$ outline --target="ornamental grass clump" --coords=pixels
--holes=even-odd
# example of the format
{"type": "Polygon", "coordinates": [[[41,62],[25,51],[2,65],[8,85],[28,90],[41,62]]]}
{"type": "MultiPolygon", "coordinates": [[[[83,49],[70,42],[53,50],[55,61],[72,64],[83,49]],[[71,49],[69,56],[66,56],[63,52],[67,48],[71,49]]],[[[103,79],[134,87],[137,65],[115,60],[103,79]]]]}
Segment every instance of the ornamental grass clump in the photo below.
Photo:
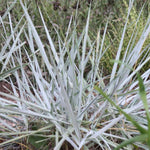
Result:
{"type": "Polygon", "coordinates": [[[99,30],[96,40],[93,42],[88,35],[90,15],[90,9],[89,11],[86,25],[81,34],[77,35],[76,24],[71,17],[65,37],[63,40],[55,28],[57,36],[57,42],[52,38],[40,9],[39,12],[43,26],[44,33],[43,33],[48,42],[43,42],[41,38],[41,33],[37,31],[29,14],[27,6],[20,0],[20,5],[24,13],[21,18],[15,26],[13,24],[10,11],[16,1],[10,7],[4,16],[0,18],[0,23],[2,24],[4,41],[0,54],[0,62],[2,65],[0,76],[0,81],[6,82],[12,89],[5,89],[9,92],[0,92],[0,129],[1,147],[9,148],[11,143],[20,145],[20,147],[30,149],[33,147],[36,149],[48,149],[53,148],[56,150],[63,148],[80,150],[81,149],[118,149],[124,147],[124,149],[130,149],[139,148],[148,149],[150,141],[149,137],[150,131],[149,103],[150,95],[150,69],[146,70],[140,77],[139,73],[143,66],[150,62],[149,45],[142,47],[150,32],[150,16],[139,39],[135,44],[136,32],[138,27],[137,24],[140,16],[136,19],[136,24],[124,54],[120,61],[120,57],[122,49],[131,9],[134,1],[130,1],[128,12],[126,20],[116,55],[116,59],[112,60],[113,68],[109,78],[104,76],[99,68],[102,58],[109,48],[104,48],[105,39],[108,23],[107,21],[102,38],[99,30]],[[8,15],[10,35],[5,34],[7,31],[5,20],[8,15]],[[146,53],[141,61],[137,64],[138,60],[145,51],[146,53]],[[71,26],[75,27],[71,31],[71,26]]]}

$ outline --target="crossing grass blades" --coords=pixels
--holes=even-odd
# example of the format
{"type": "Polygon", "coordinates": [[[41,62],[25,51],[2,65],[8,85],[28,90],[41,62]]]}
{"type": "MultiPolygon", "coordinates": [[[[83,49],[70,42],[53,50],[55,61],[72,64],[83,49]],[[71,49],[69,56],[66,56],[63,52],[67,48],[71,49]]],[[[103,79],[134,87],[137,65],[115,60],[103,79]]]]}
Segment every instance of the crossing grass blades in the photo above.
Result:
{"type": "Polygon", "coordinates": [[[57,46],[48,29],[40,8],[39,13],[41,17],[41,21],[43,25],[44,35],[47,39],[47,43],[42,42],[41,34],[34,25],[26,5],[20,0],[19,2],[23,12],[21,19],[14,23],[12,20],[10,11],[15,5],[16,1],[14,1],[4,16],[0,18],[0,22],[3,28],[3,36],[5,41],[2,45],[0,56],[0,62],[2,65],[0,76],[0,80],[9,83],[12,89],[9,93],[0,92],[0,147],[7,148],[13,143],[18,143],[22,148],[33,149],[48,149],[52,148],[56,150],[70,147],[77,150],[84,149],[109,149],[109,150],[122,148],[127,149],[146,149],[150,148],[150,117],[149,113],[150,95],[150,69],[145,70],[140,77],[139,73],[143,66],[150,62],[150,45],[143,46],[150,33],[150,17],[149,17],[140,37],[135,44],[135,40],[138,30],[138,23],[141,12],[137,19],[130,39],[122,58],[121,53],[130,15],[132,9],[133,1],[130,1],[127,17],[124,26],[121,39],[116,53],[116,57],[113,63],[113,68],[109,78],[104,76],[99,68],[102,58],[109,48],[104,48],[105,39],[109,22],[107,22],[104,31],[103,36],[98,32],[96,40],[92,41],[88,35],[89,30],[90,10],[89,11],[86,25],[81,34],[77,35],[76,24],[71,17],[65,37],[63,40],[54,26],[57,36],[57,46]],[[6,25],[11,31],[10,35],[6,35],[7,31],[6,25]],[[85,71],[88,64],[90,64],[89,72],[85,71]],[[142,55],[143,59],[137,64],[137,62],[142,55]],[[108,81],[107,85],[105,82],[106,78],[108,81]],[[9,21],[8,25],[5,20],[9,21]],[[71,26],[74,27],[72,31],[71,26]]]}

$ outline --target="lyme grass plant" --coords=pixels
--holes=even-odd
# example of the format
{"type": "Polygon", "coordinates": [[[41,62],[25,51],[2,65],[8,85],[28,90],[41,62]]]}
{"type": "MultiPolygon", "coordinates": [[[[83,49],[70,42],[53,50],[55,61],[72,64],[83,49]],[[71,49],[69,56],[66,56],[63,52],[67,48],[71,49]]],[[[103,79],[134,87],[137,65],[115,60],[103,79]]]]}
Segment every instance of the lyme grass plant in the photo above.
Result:
{"type": "Polygon", "coordinates": [[[149,52],[150,48],[149,43],[143,48],[143,46],[150,32],[150,16],[148,19],[138,41],[135,43],[137,24],[139,20],[138,16],[134,29],[121,61],[120,57],[123,47],[124,40],[128,26],[128,21],[132,7],[134,1],[130,1],[127,16],[115,59],[111,60],[113,67],[111,74],[105,77],[100,70],[99,66],[104,55],[108,50],[109,45],[105,48],[105,39],[109,20],[106,25],[102,36],[99,29],[95,42],[91,40],[89,35],[90,17],[90,8],[89,10],[86,25],[81,34],[79,36],[72,16],[71,18],[64,38],[62,38],[56,28],[54,27],[57,37],[57,42],[58,46],[55,46],[56,41],[52,38],[40,8],[38,9],[40,16],[45,38],[47,39],[47,43],[42,41],[41,34],[36,28],[28,11],[28,7],[20,0],[19,2],[23,12],[21,19],[14,25],[12,21],[10,11],[17,1],[14,1],[6,13],[0,18],[0,22],[3,31],[2,35],[4,39],[0,54],[0,63],[2,64],[0,76],[0,81],[5,81],[10,85],[12,90],[8,92],[0,92],[0,139],[1,141],[0,146],[8,149],[12,143],[16,143],[23,148],[31,149],[33,147],[36,149],[48,149],[52,148],[55,150],[61,149],[62,147],[79,150],[82,149],[109,149],[109,150],[122,148],[127,149],[147,149],[150,147],[149,143],[150,125],[149,109],[150,91],[150,70],[149,68],[140,76],[138,72],[150,61],[150,56],[149,52]],[[144,52],[146,53],[138,64],[136,63],[144,52]],[[7,35],[7,30],[11,30],[10,35],[7,35]],[[4,21],[7,17],[9,24],[4,21]]]}

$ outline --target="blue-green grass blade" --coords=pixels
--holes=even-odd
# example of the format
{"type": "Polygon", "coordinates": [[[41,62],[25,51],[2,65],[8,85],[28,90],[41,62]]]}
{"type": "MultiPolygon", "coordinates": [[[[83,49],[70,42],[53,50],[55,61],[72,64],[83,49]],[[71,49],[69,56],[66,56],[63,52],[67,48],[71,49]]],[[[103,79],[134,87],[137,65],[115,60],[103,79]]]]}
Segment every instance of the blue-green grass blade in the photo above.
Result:
{"type": "Polygon", "coordinates": [[[146,94],[145,87],[143,83],[143,80],[139,74],[140,73],[137,73],[139,84],[139,93],[144,106],[146,113],[148,124],[148,139],[147,143],[148,141],[148,145],[150,148],[150,115],[148,105],[146,94]]]}
{"type": "Polygon", "coordinates": [[[132,122],[132,123],[138,130],[139,131],[143,134],[148,132],[147,131],[147,130],[142,127],[129,115],[125,112],[111,100],[104,91],[100,88],[96,86],[95,85],[95,89],[107,100],[116,108],[131,122],[132,122]]]}
{"type": "MultiPolygon", "coordinates": [[[[0,74],[0,81],[10,76],[12,73],[21,68],[21,66],[19,65],[17,66],[12,68],[0,74]]],[[[23,67],[29,64],[27,63],[22,65],[24,66],[23,67]]]]}
{"type": "Polygon", "coordinates": [[[147,140],[148,136],[147,134],[142,134],[138,136],[137,136],[123,142],[113,150],[119,150],[124,147],[130,144],[132,144],[136,142],[142,142],[147,140]]]}

